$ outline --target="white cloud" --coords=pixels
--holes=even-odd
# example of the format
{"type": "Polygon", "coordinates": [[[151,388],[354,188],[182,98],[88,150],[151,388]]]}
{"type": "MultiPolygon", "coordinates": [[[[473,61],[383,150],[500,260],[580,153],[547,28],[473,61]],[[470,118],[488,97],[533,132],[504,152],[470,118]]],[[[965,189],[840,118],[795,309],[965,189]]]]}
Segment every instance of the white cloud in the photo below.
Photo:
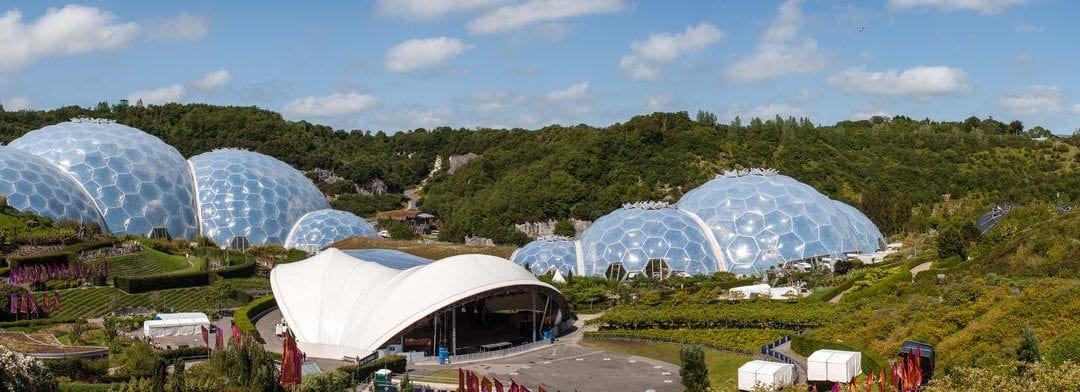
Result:
{"type": "Polygon", "coordinates": [[[211,72],[202,77],[191,82],[190,84],[193,88],[204,91],[209,91],[216,90],[222,87],[230,81],[232,77],[230,72],[225,69],[220,69],[211,72]]]}
{"type": "Polygon", "coordinates": [[[208,20],[201,16],[190,14],[186,12],[182,12],[176,16],[155,21],[149,23],[150,27],[148,33],[148,37],[152,39],[183,41],[194,41],[205,37],[208,33],[210,24],[208,20]]]}
{"type": "Polygon", "coordinates": [[[641,108],[649,112],[654,112],[663,111],[669,108],[672,101],[671,95],[662,94],[658,95],[647,95],[641,104],[641,108]]]}
{"type": "Polygon", "coordinates": [[[1014,61],[1017,64],[1025,64],[1030,62],[1032,58],[1033,57],[1029,54],[1025,52],[1022,52],[1015,56],[1014,61]]]}
{"type": "Polygon", "coordinates": [[[471,34],[490,34],[517,29],[524,26],[536,23],[588,15],[618,12],[625,8],[624,0],[528,0],[522,3],[503,6],[486,13],[470,21],[466,27],[471,34]]]}
{"type": "Polygon", "coordinates": [[[444,37],[421,39],[411,39],[401,43],[389,49],[385,59],[385,67],[393,72],[408,72],[420,69],[436,66],[448,60],[461,54],[472,47],[471,43],[467,44],[456,38],[444,37]]]}
{"type": "Polygon", "coordinates": [[[133,92],[128,95],[128,99],[133,103],[140,100],[145,104],[150,105],[157,105],[175,102],[180,102],[186,95],[187,90],[185,86],[180,84],[175,84],[170,86],[149,90],[140,90],[133,92]]]}
{"type": "Polygon", "coordinates": [[[1018,33],[1036,33],[1045,31],[1045,26],[1041,25],[1031,25],[1024,23],[1019,23],[1014,27],[1014,31],[1018,33]]]}
{"type": "Polygon", "coordinates": [[[19,69],[43,57],[74,54],[117,49],[132,41],[139,32],[139,25],[134,22],[118,23],[114,15],[94,7],[75,5],[68,5],[62,8],[49,8],[41,17],[28,23],[24,22],[22,13],[18,10],[10,10],[0,15],[0,71],[10,71],[19,69]]]}
{"type": "MultiPolygon", "coordinates": [[[[1065,93],[1058,86],[1050,86],[1034,85],[1025,88],[1013,94],[998,99],[994,101],[995,105],[1014,115],[1027,115],[1027,116],[1052,114],[1061,112],[1064,108],[1063,102],[1065,93]]],[[[1069,110],[1075,109],[1075,106],[1069,110]]]]}
{"type": "Polygon", "coordinates": [[[915,8],[925,8],[936,9],[946,11],[975,11],[985,15],[994,14],[999,13],[1010,6],[1026,5],[1030,0],[888,0],[889,7],[895,10],[903,10],[915,8]]]}
{"type": "Polygon", "coordinates": [[[327,96],[309,96],[296,99],[285,104],[282,109],[283,113],[289,116],[312,117],[335,117],[353,114],[372,108],[379,102],[374,95],[354,93],[334,94],[327,96]]]}
{"type": "Polygon", "coordinates": [[[794,97],[794,101],[799,102],[810,102],[815,101],[819,99],[819,95],[813,91],[806,89],[802,89],[799,94],[794,97]]]}
{"type": "Polygon", "coordinates": [[[737,116],[744,120],[755,118],[759,118],[765,120],[770,120],[778,115],[784,118],[791,117],[808,117],[811,113],[804,108],[785,104],[774,103],[748,108],[734,107],[727,112],[729,118],[733,118],[737,116]]]}
{"type": "Polygon", "coordinates": [[[580,100],[586,96],[589,85],[588,80],[565,88],[552,91],[547,94],[548,99],[552,101],[569,101],[580,100]]]}
{"type": "Polygon", "coordinates": [[[156,89],[144,90],[140,90],[130,93],[127,98],[134,103],[141,99],[145,105],[156,105],[174,102],[182,102],[193,92],[209,93],[220,89],[231,81],[231,73],[225,69],[220,69],[211,72],[201,77],[184,84],[176,84],[156,89]]]}
{"type": "Polygon", "coordinates": [[[33,104],[30,99],[20,96],[11,97],[11,98],[5,102],[2,102],[4,111],[16,111],[29,110],[33,109],[33,104]]]}
{"type": "Polygon", "coordinates": [[[963,93],[970,89],[967,73],[962,69],[943,66],[918,66],[899,71],[893,69],[881,72],[868,71],[861,67],[850,68],[828,78],[828,84],[838,88],[847,93],[852,94],[887,96],[906,96],[916,98],[927,98],[932,96],[963,93]]]}
{"type": "Polygon", "coordinates": [[[657,65],[671,63],[684,54],[700,51],[712,44],[723,39],[726,34],[710,23],[701,23],[695,26],[688,26],[684,32],[655,34],[650,35],[648,39],[631,43],[631,53],[620,58],[620,70],[629,77],[636,80],[657,80],[661,74],[657,69],[657,65]]]}
{"type": "Polygon", "coordinates": [[[457,0],[453,1],[443,0],[378,0],[377,6],[381,15],[417,21],[425,21],[437,19],[447,14],[471,11],[497,5],[505,0],[457,0]]]}
{"type": "Polygon", "coordinates": [[[424,107],[414,106],[402,107],[377,116],[374,121],[389,131],[397,131],[410,130],[418,128],[431,129],[442,126],[451,126],[455,118],[455,113],[449,106],[443,105],[432,107],[424,107]]]}
{"type": "Polygon", "coordinates": [[[751,82],[767,80],[780,76],[794,74],[807,74],[820,71],[828,65],[829,59],[824,54],[820,53],[816,40],[800,33],[803,19],[800,7],[800,0],[787,0],[780,6],[778,15],[766,30],[753,53],[748,57],[733,64],[724,75],[727,80],[735,82],[751,82]]]}

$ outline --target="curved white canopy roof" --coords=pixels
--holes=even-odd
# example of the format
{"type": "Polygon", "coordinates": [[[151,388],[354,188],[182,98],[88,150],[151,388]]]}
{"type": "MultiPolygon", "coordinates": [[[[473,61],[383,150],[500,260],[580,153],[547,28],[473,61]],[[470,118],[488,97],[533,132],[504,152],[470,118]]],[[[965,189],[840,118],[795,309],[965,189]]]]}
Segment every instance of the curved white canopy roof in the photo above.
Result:
{"type": "Polygon", "coordinates": [[[335,248],[330,248],[306,260],[277,266],[271,272],[271,285],[277,304],[303,351],[309,356],[339,359],[346,356],[363,356],[375,350],[402,331],[440,309],[475,295],[497,289],[518,286],[532,286],[557,292],[555,288],[538,280],[529,272],[508,260],[493,256],[472,254],[449,257],[427,264],[401,269],[386,265],[377,260],[363,260],[364,253],[349,254],[335,248]]]}

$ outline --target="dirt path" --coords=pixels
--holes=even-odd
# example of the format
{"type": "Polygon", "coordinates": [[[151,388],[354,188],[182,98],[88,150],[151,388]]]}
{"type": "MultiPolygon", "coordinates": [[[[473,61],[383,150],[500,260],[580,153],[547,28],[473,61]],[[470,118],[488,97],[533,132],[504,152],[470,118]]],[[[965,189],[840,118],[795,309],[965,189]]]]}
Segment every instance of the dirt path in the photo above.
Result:
{"type": "Polygon", "coordinates": [[[849,292],[853,290],[850,288],[838,294],[834,297],[829,300],[829,303],[835,304],[840,302],[844,294],[848,293],[849,292]]]}
{"type": "Polygon", "coordinates": [[[926,271],[930,269],[932,265],[932,262],[926,262],[913,267],[910,271],[912,278],[913,282],[915,278],[918,274],[920,272],[926,271]]]}
{"type": "Polygon", "coordinates": [[[805,383],[807,379],[807,359],[790,348],[791,342],[789,341],[773,349],[773,350],[787,356],[795,361],[797,377],[796,383],[805,383]]]}

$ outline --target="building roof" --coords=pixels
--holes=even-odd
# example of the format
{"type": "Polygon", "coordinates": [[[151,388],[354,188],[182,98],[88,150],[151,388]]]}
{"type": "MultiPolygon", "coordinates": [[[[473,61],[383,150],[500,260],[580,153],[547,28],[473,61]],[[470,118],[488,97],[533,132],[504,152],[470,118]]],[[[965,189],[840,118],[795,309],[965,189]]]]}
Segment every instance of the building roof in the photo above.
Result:
{"type": "Polygon", "coordinates": [[[296,337],[301,350],[313,357],[338,359],[347,356],[363,356],[377,349],[402,331],[440,309],[483,293],[504,288],[525,286],[557,292],[555,288],[536,279],[532,274],[508,260],[493,256],[472,254],[455,256],[416,266],[389,266],[377,259],[381,255],[358,252],[347,253],[335,248],[330,248],[306,260],[278,266],[271,271],[271,284],[278,306],[296,337]]]}

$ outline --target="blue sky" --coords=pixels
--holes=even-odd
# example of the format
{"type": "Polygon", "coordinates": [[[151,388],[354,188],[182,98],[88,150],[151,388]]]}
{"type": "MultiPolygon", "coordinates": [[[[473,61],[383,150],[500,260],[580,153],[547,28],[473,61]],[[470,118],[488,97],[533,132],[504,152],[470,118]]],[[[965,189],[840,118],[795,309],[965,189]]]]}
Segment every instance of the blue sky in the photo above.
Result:
{"type": "Polygon", "coordinates": [[[1061,135],[1080,127],[1080,75],[1076,70],[1080,25],[1069,19],[1080,14],[1080,2],[1060,0],[703,1],[585,0],[382,0],[367,2],[177,2],[109,1],[74,3],[7,1],[0,5],[0,101],[8,110],[76,105],[91,106],[102,100],[141,99],[146,103],[193,102],[261,107],[282,112],[286,117],[351,129],[395,131],[440,125],[538,128],[553,123],[604,126],[652,111],[710,110],[724,122],[736,117],[808,116],[819,124],[883,114],[958,121],[972,115],[1042,125],[1061,135]]]}

